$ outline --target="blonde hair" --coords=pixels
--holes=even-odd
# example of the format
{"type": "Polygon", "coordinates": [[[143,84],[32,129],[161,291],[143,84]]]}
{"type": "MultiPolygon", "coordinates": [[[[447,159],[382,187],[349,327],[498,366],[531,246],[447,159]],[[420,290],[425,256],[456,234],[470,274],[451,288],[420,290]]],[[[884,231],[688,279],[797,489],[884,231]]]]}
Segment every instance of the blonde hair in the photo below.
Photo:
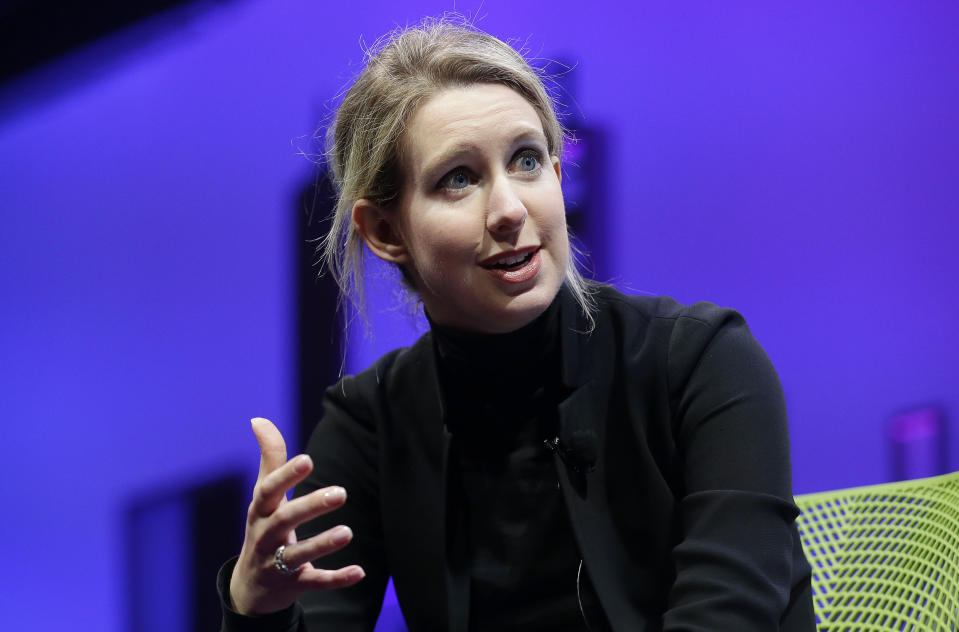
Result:
{"type": "MultiPolygon", "coordinates": [[[[516,50],[504,42],[475,28],[467,22],[444,18],[427,18],[421,24],[388,34],[369,51],[365,68],[346,93],[328,130],[327,155],[337,193],[337,202],[329,230],[319,247],[324,265],[339,286],[341,297],[350,299],[361,316],[365,310],[363,291],[364,265],[363,242],[352,221],[352,208],[356,200],[366,198],[387,210],[399,196],[402,180],[401,153],[406,125],[421,103],[445,89],[484,83],[504,84],[514,90],[531,104],[541,121],[550,155],[561,157],[565,133],[557,117],[553,101],[541,77],[516,50]]],[[[572,247],[565,280],[593,329],[595,305],[590,285],[581,275],[574,260],[575,252],[572,247]]],[[[404,280],[411,285],[407,272],[401,268],[404,280]]]]}

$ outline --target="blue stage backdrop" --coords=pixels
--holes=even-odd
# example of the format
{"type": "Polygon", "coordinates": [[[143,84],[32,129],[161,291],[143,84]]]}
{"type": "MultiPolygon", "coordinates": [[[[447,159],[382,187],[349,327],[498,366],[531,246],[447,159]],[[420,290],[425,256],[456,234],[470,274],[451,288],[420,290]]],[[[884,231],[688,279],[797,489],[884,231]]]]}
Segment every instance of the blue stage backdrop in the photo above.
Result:
{"type": "MultiPolygon", "coordinates": [[[[187,609],[183,528],[191,519],[164,490],[187,490],[240,473],[251,482],[258,462],[249,417],[270,416],[295,437],[295,199],[312,166],[297,153],[316,151],[309,136],[329,115],[333,99],[362,66],[362,47],[390,29],[454,7],[449,1],[319,3],[305,0],[242,0],[157,20],[63,59],[3,88],[0,104],[0,410],[6,416],[0,595],[7,629],[125,631],[130,620],[129,577],[133,550],[160,561],[151,591],[187,609]]],[[[959,5],[953,2],[875,2],[853,8],[824,0],[771,6],[767,3],[517,3],[485,0],[480,27],[526,46],[533,57],[575,61],[575,97],[565,107],[607,140],[589,159],[601,186],[605,239],[595,243],[605,276],[626,290],[720,303],[740,309],[780,370],[791,412],[796,492],[880,482],[893,475],[887,425],[911,409],[931,407],[945,429],[959,410],[957,240],[959,152],[959,5]]],[[[358,371],[385,348],[410,341],[414,329],[382,292],[374,298],[374,342],[354,332],[347,366],[358,371]]],[[[959,432],[945,433],[948,467],[959,468],[959,432]]],[[[477,10],[479,1],[455,4],[460,11],[477,10]]]]}

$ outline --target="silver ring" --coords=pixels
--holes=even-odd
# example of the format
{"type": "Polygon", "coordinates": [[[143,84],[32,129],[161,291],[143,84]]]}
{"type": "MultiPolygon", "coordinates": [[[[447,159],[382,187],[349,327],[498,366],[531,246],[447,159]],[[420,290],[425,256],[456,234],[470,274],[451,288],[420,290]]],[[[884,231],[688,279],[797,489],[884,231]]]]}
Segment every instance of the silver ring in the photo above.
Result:
{"type": "Polygon", "coordinates": [[[276,550],[274,556],[274,566],[276,570],[285,575],[291,575],[297,572],[300,568],[300,565],[295,568],[290,568],[283,559],[283,557],[287,544],[282,544],[276,550]]]}

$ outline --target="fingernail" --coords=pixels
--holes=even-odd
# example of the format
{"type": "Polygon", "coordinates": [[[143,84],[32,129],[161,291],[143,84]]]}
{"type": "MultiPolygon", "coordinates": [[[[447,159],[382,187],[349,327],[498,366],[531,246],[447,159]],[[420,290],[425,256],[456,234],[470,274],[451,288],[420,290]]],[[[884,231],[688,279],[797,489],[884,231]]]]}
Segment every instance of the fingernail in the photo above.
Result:
{"type": "Polygon", "coordinates": [[[340,487],[333,487],[323,493],[323,495],[325,500],[331,502],[338,502],[344,500],[346,496],[346,492],[344,488],[340,487]]]}
{"type": "Polygon", "coordinates": [[[300,473],[308,470],[311,462],[310,456],[306,455],[299,455],[294,461],[294,468],[295,472],[300,473]]]}
{"type": "Polygon", "coordinates": [[[339,545],[344,544],[350,540],[352,536],[352,532],[347,526],[340,526],[331,535],[331,542],[335,545],[339,545]]]}
{"type": "Polygon", "coordinates": [[[365,571],[360,567],[354,567],[349,570],[348,574],[349,580],[357,580],[361,579],[365,577],[365,571]]]}

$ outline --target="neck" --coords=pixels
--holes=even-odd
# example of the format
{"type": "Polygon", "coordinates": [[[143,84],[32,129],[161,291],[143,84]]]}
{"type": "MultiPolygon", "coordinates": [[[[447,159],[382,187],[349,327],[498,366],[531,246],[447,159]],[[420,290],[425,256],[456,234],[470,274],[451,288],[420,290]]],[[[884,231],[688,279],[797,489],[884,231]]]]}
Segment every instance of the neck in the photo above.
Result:
{"type": "Polygon", "coordinates": [[[437,355],[444,384],[470,389],[481,389],[491,396],[514,394],[541,386],[557,368],[560,297],[559,293],[549,307],[532,322],[517,330],[502,334],[485,334],[471,333],[442,326],[430,320],[436,346],[437,355]]]}

